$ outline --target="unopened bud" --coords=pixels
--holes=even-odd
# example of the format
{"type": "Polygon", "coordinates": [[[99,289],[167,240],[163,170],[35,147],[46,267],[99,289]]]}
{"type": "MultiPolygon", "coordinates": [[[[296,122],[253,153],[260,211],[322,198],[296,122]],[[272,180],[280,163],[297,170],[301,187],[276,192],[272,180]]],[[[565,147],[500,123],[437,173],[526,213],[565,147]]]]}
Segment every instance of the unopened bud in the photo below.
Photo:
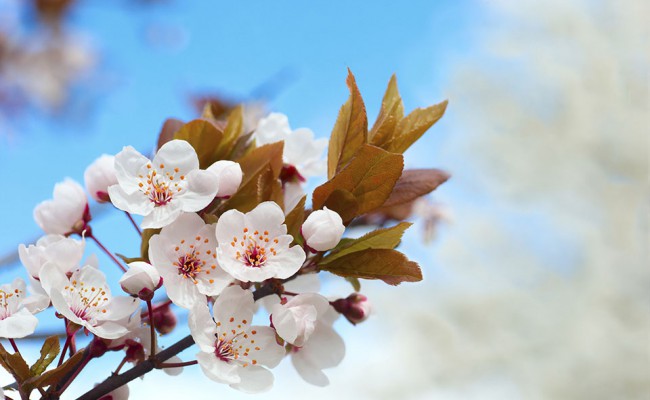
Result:
{"type": "Polygon", "coordinates": [[[125,342],[126,352],[126,361],[131,362],[136,364],[145,360],[145,353],[144,348],[141,343],[128,338],[125,342]]]}
{"type": "Polygon", "coordinates": [[[108,194],[108,187],[118,183],[114,166],[114,156],[104,154],[97,159],[90,165],[86,169],[84,173],[84,179],[86,188],[91,197],[100,203],[110,201],[108,194]]]}
{"type": "Polygon", "coordinates": [[[218,177],[219,181],[219,188],[216,197],[223,198],[232,196],[238,189],[241,183],[243,174],[242,170],[239,164],[235,162],[226,160],[221,160],[214,163],[206,169],[218,177]]]}
{"type": "Polygon", "coordinates": [[[371,311],[371,304],[365,295],[354,293],[344,299],[339,299],[333,302],[332,306],[350,322],[355,325],[366,320],[371,311]]]}
{"type": "Polygon", "coordinates": [[[147,263],[138,261],[129,264],[129,269],[122,277],[119,282],[123,290],[127,293],[135,297],[137,297],[145,301],[150,301],[153,297],[155,291],[162,286],[163,279],[159,274],[156,268],[147,263]]]}
{"type": "Polygon", "coordinates": [[[153,321],[155,329],[162,335],[169,333],[174,329],[177,324],[177,318],[171,309],[169,304],[166,304],[157,308],[154,304],[153,321]]]}
{"type": "Polygon", "coordinates": [[[307,218],[302,226],[302,233],[308,247],[316,251],[326,251],[335,247],[339,242],[345,230],[345,227],[339,214],[324,207],[325,209],[313,211],[307,218]]]}

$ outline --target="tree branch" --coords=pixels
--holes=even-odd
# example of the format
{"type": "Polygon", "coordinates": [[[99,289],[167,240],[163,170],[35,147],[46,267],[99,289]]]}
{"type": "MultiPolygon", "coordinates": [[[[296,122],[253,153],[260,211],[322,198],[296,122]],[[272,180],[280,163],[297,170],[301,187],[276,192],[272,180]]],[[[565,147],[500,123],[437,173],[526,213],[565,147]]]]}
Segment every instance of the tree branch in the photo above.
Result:
{"type": "MultiPolygon", "coordinates": [[[[103,396],[137,378],[144,375],[156,368],[157,363],[161,363],[178,354],[193,345],[194,341],[190,334],[171,346],[158,353],[154,357],[139,363],[129,370],[119,375],[114,375],[108,378],[98,385],[78,398],[77,400],[92,400],[100,398],[103,396]]],[[[275,292],[273,287],[269,285],[265,285],[254,292],[254,300],[258,300],[275,292]]]]}

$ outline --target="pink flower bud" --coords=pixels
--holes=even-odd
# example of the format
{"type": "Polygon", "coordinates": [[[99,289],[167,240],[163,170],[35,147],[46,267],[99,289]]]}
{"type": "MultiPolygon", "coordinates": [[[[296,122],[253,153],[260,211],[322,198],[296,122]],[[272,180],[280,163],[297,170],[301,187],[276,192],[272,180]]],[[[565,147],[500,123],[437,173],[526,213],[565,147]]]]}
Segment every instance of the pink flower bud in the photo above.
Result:
{"type": "Polygon", "coordinates": [[[108,187],[118,183],[114,166],[114,156],[104,154],[94,161],[91,165],[87,167],[84,173],[84,179],[86,188],[92,198],[101,203],[110,201],[108,194],[108,187]]]}
{"type": "Polygon", "coordinates": [[[154,325],[155,329],[162,335],[169,333],[174,329],[177,323],[177,319],[175,315],[171,309],[169,304],[167,304],[159,307],[154,305],[153,317],[154,325]]]}
{"type": "Polygon", "coordinates": [[[240,165],[232,161],[222,160],[216,162],[206,169],[216,175],[219,179],[219,188],[216,197],[223,198],[232,196],[238,189],[241,183],[243,174],[240,165]]]}
{"type": "Polygon", "coordinates": [[[354,325],[361,322],[365,321],[371,312],[371,305],[366,296],[357,293],[353,293],[345,299],[339,299],[333,302],[332,304],[334,308],[354,325]]]}
{"type": "Polygon", "coordinates": [[[122,277],[119,282],[123,290],[128,294],[146,301],[150,301],[153,297],[154,291],[158,289],[162,285],[163,281],[156,268],[145,262],[133,262],[129,264],[129,269],[122,277]]]}
{"type": "Polygon", "coordinates": [[[339,214],[324,207],[324,209],[313,211],[308,217],[302,226],[302,234],[305,239],[307,246],[311,249],[317,251],[326,251],[335,247],[339,242],[345,230],[345,227],[339,214]]]}

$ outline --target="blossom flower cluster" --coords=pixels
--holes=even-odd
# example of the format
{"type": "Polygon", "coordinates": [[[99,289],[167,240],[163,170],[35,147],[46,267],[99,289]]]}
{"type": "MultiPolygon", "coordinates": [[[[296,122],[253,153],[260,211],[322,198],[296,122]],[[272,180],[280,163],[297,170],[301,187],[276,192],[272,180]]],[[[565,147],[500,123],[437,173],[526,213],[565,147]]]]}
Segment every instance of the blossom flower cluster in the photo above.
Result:
{"type": "MultiPolygon", "coordinates": [[[[155,153],[151,158],[128,145],[115,155],[102,155],[84,171],[85,188],[69,178],[55,185],[53,198],[36,205],[33,218],[45,233],[35,244],[19,245],[19,257],[27,272],[29,285],[20,278],[0,287],[0,337],[10,340],[14,354],[1,347],[2,364],[16,379],[21,397],[35,391],[53,398],[61,395],[86,365],[107,352],[122,352],[125,356],[115,372],[86,395],[96,399],[109,393],[128,393],[127,381],[156,367],[177,375],[183,367],[198,368],[211,380],[251,394],[271,389],[274,381],[272,369],[289,357],[298,374],[309,383],[323,387],[330,382],[323,370],[337,366],[344,358],[345,343],[334,327],[339,315],[356,326],[370,315],[369,299],[360,293],[360,279],[378,279],[393,285],[421,280],[420,267],[395,249],[409,223],[396,219],[397,225],[385,227],[393,208],[416,201],[448,178],[439,170],[404,170],[402,152],[423,133],[422,126],[414,128],[404,116],[393,78],[374,128],[368,131],[365,110],[351,73],[348,79],[351,99],[343,106],[329,142],[305,128],[291,130],[286,116],[275,112],[260,120],[252,132],[243,131],[243,107],[234,108],[225,121],[213,117],[207,107],[203,116],[171,131],[162,130],[155,153]],[[124,257],[108,249],[97,237],[86,193],[96,202],[123,212],[135,229],[131,236],[140,249],[139,254],[124,257]],[[52,310],[63,322],[65,340],[61,349],[57,336],[46,339],[40,358],[25,376],[16,340],[34,334],[38,325],[37,312],[52,310]],[[340,298],[323,296],[318,288],[322,270],[350,281],[352,294],[340,298]],[[83,259],[90,240],[119,268],[119,280],[112,282],[115,270],[109,271],[94,253],[83,259]],[[186,329],[188,337],[163,349],[159,342],[175,329],[186,329]],[[314,190],[310,207],[305,192],[308,177],[329,179],[314,190]],[[355,221],[369,232],[358,238],[342,238],[355,221]],[[384,215],[383,227],[374,230],[364,222],[367,215],[384,215]],[[182,361],[176,354],[194,345],[190,360],[182,361]],[[139,374],[119,374],[126,362],[139,374]],[[179,326],[177,314],[187,314],[187,326],[179,326]],[[57,357],[58,365],[46,371],[57,357]]],[[[444,104],[414,111],[430,127],[444,112],[444,104]]]]}

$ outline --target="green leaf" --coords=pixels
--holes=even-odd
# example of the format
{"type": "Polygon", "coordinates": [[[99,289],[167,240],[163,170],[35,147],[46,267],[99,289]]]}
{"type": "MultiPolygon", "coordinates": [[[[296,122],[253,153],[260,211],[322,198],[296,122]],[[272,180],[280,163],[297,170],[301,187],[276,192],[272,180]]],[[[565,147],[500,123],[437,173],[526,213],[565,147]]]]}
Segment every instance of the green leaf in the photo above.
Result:
{"type": "Polygon", "coordinates": [[[373,126],[368,135],[368,143],[381,147],[391,139],[395,130],[397,123],[402,120],[404,113],[404,106],[398,90],[396,77],[394,74],[390,80],[383,99],[381,108],[376,121],[373,126]]]}
{"type": "Polygon", "coordinates": [[[200,168],[204,170],[217,160],[213,157],[223,137],[223,133],[211,122],[203,119],[198,119],[189,122],[181,127],[174,135],[174,139],[180,139],[189,142],[195,150],[199,159],[200,168]]]}
{"type": "Polygon", "coordinates": [[[368,128],[367,116],[365,106],[352,72],[348,69],[348,76],[346,82],[350,92],[350,96],[340,110],[330,138],[328,150],[328,178],[331,178],[349,163],[352,158],[362,145],[367,142],[368,128]]]}
{"type": "Polygon", "coordinates": [[[40,352],[40,358],[31,366],[30,371],[31,376],[37,376],[42,374],[46,369],[56,358],[60,351],[59,336],[51,336],[46,339],[40,352]]]}
{"type": "Polygon", "coordinates": [[[405,255],[395,250],[383,249],[367,249],[361,251],[348,254],[333,261],[325,265],[320,265],[321,269],[348,278],[379,279],[391,285],[397,285],[403,282],[415,282],[423,280],[420,268],[417,263],[408,260],[405,255]]]}
{"type": "Polygon", "coordinates": [[[392,139],[385,144],[380,146],[388,151],[401,154],[411,146],[416,141],[436,122],[442,117],[446,109],[448,102],[446,100],[438,104],[423,109],[419,108],[414,111],[397,123],[392,139]]]}
{"type": "Polygon", "coordinates": [[[339,173],[330,180],[314,190],[312,202],[315,209],[321,209],[324,205],[332,209],[341,215],[345,223],[350,222],[353,217],[373,210],[382,206],[391,193],[396,182],[401,175],[403,167],[403,156],[399,154],[393,154],[374,146],[364,144],[349,164],[339,173]],[[357,208],[351,212],[355,205],[357,208]]]}
{"type": "Polygon", "coordinates": [[[54,369],[45,372],[39,376],[32,377],[25,382],[36,387],[41,387],[41,388],[55,384],[60,383],[60,381],[80,363],[84,357],[84,351],[79,351],[68,359],[60,366],[54,369]]]}
{"type": "Polygon", "coordinates": [[[390,196],[382,207],[390,207],[410,202],[433,191],[440,185],[448,180],[450,175],[442,170],[434,169],[414,169],[410,170],[404,170],[401,176],[396,183],[390,196]]]}
{"type": "Polygon", "coordinates": [[[358,278],[352,277],[346,277],[345,279],[351,284],[355,292],[360,292],[361,288],[361,284],[358,278]]]}
{"type": "Polygon", "coordinates": [[[406,222],[402,222],[397,225],[389,228],[378,229],[368,233],[359,238],[348,241],[345,246],[338,248],[331,252],[320,261],[320,265],[328,264],[336,260],[349,254],[369,249],[393,249],[398,246],[405,230],[413,224],[406,222]]]}

